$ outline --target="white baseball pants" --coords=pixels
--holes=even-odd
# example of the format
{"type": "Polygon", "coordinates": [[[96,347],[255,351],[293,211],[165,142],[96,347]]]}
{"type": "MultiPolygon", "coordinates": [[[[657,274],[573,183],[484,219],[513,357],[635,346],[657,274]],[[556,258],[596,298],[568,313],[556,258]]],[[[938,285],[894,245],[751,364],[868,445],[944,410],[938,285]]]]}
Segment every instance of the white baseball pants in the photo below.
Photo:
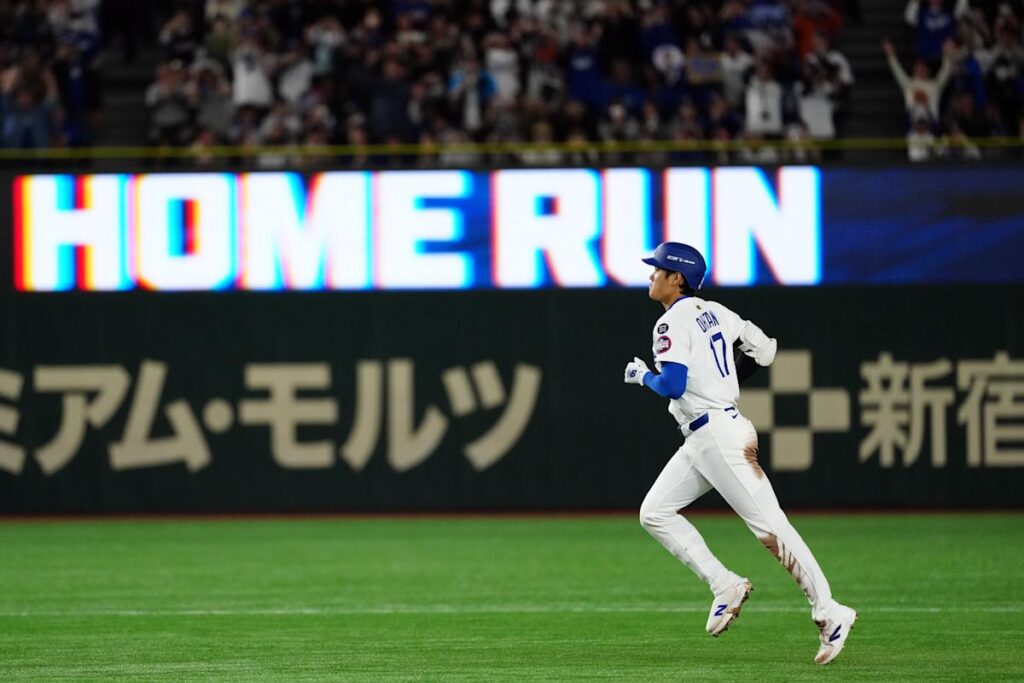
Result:
{"type": "Polygon", "coordinates": [[[691,569],[716,593],[737,579],[713,554],[695,527],[679,512],[711,489],[717,490],[761,542],[791,574],[810,602],[814,620],[823,619],[834,603],[828,581],[808,547],[780,507],[771,484],[757,461],[757,434],[750,421],[735,411],[712,410],[704,426],[687,436],[685,443],[668,462],[643,501],[640,511],[640,524],[673,555],[691,569]]]}

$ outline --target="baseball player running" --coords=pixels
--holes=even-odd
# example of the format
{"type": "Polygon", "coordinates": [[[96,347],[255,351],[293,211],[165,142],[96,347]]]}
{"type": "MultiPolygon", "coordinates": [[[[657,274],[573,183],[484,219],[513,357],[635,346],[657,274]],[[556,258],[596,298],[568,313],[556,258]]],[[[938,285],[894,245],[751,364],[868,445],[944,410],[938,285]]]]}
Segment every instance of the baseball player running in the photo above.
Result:
{"type": "Polygon", "coordinates": [[[769,366],[775,358],[777,343],[758,327],[722,305],[696,297],[706,272],[706,263],[695,247],[670,241],[659,245],[653,256],[642,260],[655,268],[650,276],[649,297],[665,306],[665,313],[657,320],[652,334],[656,373],[637,357],[625,367],[625,382],[641,385],[670,400],[668,408],[686,439],[664,468],[641,504],[640,524],[678,559],[708,584],[714,596],[705,630],[714,637],[721,635],[737,617],[753,588],[750,581],[726,568],[712,553],[696,528],[679,512],[714,487],[764,545],[792,575],[811,604],[812,616],[820,631],[820,645],[814,662],[827,665],[842,651],[858,613],[834,600],[827,580],[812,553],[780,507],[772,487],[757,461],[758,439],[752,423],[738,412],[739,383],[760,366],[769,366]],[[733,357],[734,343],[742,352],[733,357]]]}

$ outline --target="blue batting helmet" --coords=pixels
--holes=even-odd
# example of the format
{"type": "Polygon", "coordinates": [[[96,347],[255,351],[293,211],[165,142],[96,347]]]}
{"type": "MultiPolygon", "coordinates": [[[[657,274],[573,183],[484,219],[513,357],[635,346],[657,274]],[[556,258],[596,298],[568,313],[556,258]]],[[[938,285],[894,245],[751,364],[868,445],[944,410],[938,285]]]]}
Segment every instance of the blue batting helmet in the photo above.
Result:
{"type": "Polygon", "coordinates": [[[651,257],[642,259],[644,263],[669,271],[678,272],[684,276],[689,286],[696,290],[701,288],[707,269],[706,262],[698,250],[689,245],[676,242],[665,242],[659,245],[651,257]]]}

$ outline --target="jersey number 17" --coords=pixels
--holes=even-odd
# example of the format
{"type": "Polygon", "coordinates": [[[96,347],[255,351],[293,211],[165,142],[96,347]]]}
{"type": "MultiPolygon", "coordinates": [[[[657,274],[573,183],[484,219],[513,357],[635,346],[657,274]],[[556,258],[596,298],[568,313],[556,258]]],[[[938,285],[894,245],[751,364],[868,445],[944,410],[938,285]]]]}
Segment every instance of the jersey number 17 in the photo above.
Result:
{"type": "Polygon", "coordinates": [[[716,365],[722,377],[727,377],[730,373],[728,362],[727,344],[722,332],[717,332],[710,338],[710,347],[715,359],[716,365]]]}

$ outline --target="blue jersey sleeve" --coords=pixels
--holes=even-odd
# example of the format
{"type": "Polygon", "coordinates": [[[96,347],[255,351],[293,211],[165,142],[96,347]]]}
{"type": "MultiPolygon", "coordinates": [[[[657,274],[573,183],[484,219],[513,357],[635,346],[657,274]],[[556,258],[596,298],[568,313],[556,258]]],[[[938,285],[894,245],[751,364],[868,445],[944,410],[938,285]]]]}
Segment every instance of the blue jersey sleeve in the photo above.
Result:
{"type": "Polygon", "coordinates": [[[650,371],[644,376],[643,384],[661,396],[672,399],[676,399],[682,396],[686,387],[688,368],[684,364],[662,361],[661,375],[650,371]]]}

